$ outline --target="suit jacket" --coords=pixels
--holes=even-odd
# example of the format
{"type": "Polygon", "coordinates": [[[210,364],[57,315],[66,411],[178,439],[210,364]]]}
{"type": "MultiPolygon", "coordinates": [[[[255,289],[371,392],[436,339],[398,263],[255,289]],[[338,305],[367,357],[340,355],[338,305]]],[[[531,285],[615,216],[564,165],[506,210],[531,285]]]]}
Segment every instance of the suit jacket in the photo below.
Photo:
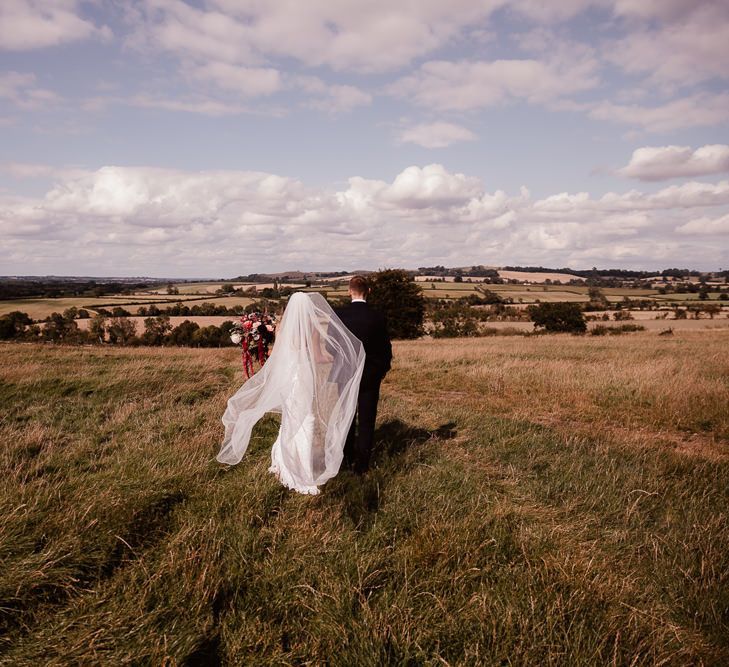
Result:
{"type": "Polygon", "coordinates": [[[363,344],[366,356],[362,379],[360,385],[360,389],[374,389],[382,380],[391,367],[392,348],[385,317],[382,313],[371,308],[364,302],[355,302],[343,308],[335,309],[336,313],[345,325],[363,344]]]}

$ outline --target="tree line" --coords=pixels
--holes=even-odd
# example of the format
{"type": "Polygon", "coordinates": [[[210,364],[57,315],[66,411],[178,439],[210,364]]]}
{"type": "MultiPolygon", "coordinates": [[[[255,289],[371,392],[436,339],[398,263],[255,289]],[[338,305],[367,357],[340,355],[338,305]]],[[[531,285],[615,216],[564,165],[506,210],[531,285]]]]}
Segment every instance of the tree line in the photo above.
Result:
{"type": "Polygon", "coordinates": [[[79,328],[75,314],[69,309],[63,313],[54,312],[42,324],[34,322],[26,313],[14,311],[0,317],[0,340],[5,340],[98,345],[102,344],[123,345],[213,347],[233,346],[230,337],[233,321],[226,321],[219,325],[200,326],[195,322],[186,320],[173,327],[167,314],[144,318],[144,332],[138,335],[134,320],[121,316],[106,317],[100,313],[91,318],[86,329],[79,328]]]}

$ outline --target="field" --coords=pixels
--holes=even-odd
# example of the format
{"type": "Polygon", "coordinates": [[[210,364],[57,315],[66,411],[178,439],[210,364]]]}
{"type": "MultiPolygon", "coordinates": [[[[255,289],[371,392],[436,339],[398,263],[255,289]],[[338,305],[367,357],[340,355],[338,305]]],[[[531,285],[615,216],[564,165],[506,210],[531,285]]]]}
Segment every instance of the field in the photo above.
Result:
{"type": "Polygon", "coordinates": [[[277,421],[267,417],[256,428],[249,453],[239,465],[228,469],[216,463],[226,400],[242,382],[236,349],[100,348],[5,343],[0,381],[3,484],[0,491],[0,665],[133,664],[187,665],[282,664],[724,665],[729,663],[729,376],[729,330],[656,335],[655,331],[611,338],[557,336],[395,343],[395,364],[382,389],[375,468],[361,479],[342,471],[317,497],[299,496],[282,488],[266,470],[277,421]]]}
{"type": "MultiPolygon", "coordinates": [[[[231,307],[235,305],[249,305],[255,298],[235,296],[216,296],[215,292],[222,286],[223,282],[194,282],[177,284],[180,294],[168,296],[166,286],[138,292],[132,295],[114,295],[99,297],[33,298],[0,301],[0,316],[15,310],[25,312],[34,320],[42,320],[54,312],[61,313],[69,307],[85,308],[93,315],[98,307],[105,306],[108,310],[117,304],[135,315],[142,304],[155,305],[162,309],[180,301],[193,305],[209,303],[231,307]]],[[[540,302],[568,302],[585,303],[589,301],[588,288],[580,286],[519,284],[490,285],[474,282],[455,283],[451,280],[447,282],[420,280],[417,280],[426,298],[454,299],[470,295],[479,295],[477,288],[484,287],[516,305],[524,306],[540,302]]],[[[625,297],[635,300],[647,299],[667,308],[674,304],[686,306],[695,303],[700,303],[698,294],[659,294],[656,290],[627,288],[603,288],[602,292],[608,301],[614,303],[623,301],[625,297]]],[[[328,297],[347,297],[346,278],[326,280],[337,285],[336,289],[325,285],[306,288],[301,285],[287,284],[283,286],[315,292],[325,292],[328,297]]],[[[724,306],[724,314],[729,313],[729,302],[718,301],[718,293],[712,292],[704,303],[710,302],[724,306]]],[[[274,286],[270,283],[256,285],[259,290],[274,286]]],[[[234,285],[243,288],[253,286],[247,283],[234,285]]],[[[520,277],[546,275],[525,273],[520,277]]]]}

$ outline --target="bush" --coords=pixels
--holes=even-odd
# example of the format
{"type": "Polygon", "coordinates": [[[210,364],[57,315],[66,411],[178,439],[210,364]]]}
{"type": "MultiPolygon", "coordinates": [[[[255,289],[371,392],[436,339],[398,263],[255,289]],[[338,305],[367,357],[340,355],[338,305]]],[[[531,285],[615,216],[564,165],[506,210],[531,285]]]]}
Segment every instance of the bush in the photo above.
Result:
{"type": "Polygon", "coordinates": [[[537,306],[532,305],[526,309],[534,323],[535,329],[542,328],[548,332],[584,333],[587,328],[582,309],[578,303],[541,303],[537,306]]]}
{"type": "Polygon", "coordinates": [[[645,326],[634,324],[624,324],[616,327],[610,327],[602,325],[598,325],[590,330],[590,334],[595,336],[606,335],[619,335],[624,333],[640,331],[645,331],[645,326]]]}

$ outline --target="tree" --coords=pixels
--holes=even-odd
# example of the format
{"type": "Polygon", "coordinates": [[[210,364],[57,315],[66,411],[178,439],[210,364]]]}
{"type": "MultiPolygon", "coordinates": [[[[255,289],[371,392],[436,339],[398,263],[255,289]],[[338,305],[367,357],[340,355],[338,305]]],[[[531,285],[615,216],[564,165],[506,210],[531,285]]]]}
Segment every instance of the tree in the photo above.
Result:
{"type": "Polygon", "coordinates": [[[110,343],[115,344],[127,345],[135,341],[136,337],[136,328],[133,321],[124,317],[113,317],[111,320],[107,330],[110,343]]]}
{"type": "Polygon", "coordinates": [[[536,328],[543,328],[548,332],[559,332],[582,333],[586,332],[586,324],[582,310],[579,304],[566,302],[562,303],[545,303],[529,306],[527,310],[536,328]]]}
{"type": "Polygon", "coordinates": [[[383,312],[387,319],[390,335],[394,338],[407,339],[418,338],[424,334],[423,325],[425,313],[425,298],[421,288],[407,271],[399,269],[385,269],[369,275],[370,290],[368,301],[373,307],[383,312]]]}
{"type": "Polygon", "coordinates": [[[161,315],[156,317],[149,317],[144,320],[145,330],[141,337],[141,342],[146,345],[161,345],[168,332],[172,329],[169,316],[165,315],[161,315]]]}
{"type": "Polygon", "coordinates": [[[92,319],[89,325],[89,331],[90,335],[101,343],[105,342],[106,332],[106,317],[98,312],[92,319]]]}
{"type": "Polygon", "coordinates": [[[209,325],[195,330],[192,336],[193,345],[200,347],[220,347],[225,340],[224,337],[224,333],[221,328],[214,325],[209,325]]]}
{"type": "Polygon", "coordinates": [[[609,308],[609,303],[602,290],[595,286],[590,286],[588,290],[589,303],[590,309],[596,310],[600,310],[609,308]]]}
{"type": "Polygon", "coordinates": [[[198,324],[189,320],[185,320],[174,328],[172,330],[165,339],[165,343],[170,345],[185,346],[191,346],[194,342],[193,337],[195,332],[200,328],[198,324]]]}
{"type": "Polygon", "coordinates": [[[25,327],[32,325],[32,320],[25,312],[17,311],[13,311],[8,313],[0,318],[0,339],[4,340],[8,340],[20,337],[25,333],[25,327]]]}
{"type": "Polygon", "coordinates": [[[76,338],[78,331],[78,326],[74,319],[68,319],[58,312],[53,312],[47,319],[45,327],[43,329],[44,339],[56,342],[64,341],[68,342],[76,338]]]}

